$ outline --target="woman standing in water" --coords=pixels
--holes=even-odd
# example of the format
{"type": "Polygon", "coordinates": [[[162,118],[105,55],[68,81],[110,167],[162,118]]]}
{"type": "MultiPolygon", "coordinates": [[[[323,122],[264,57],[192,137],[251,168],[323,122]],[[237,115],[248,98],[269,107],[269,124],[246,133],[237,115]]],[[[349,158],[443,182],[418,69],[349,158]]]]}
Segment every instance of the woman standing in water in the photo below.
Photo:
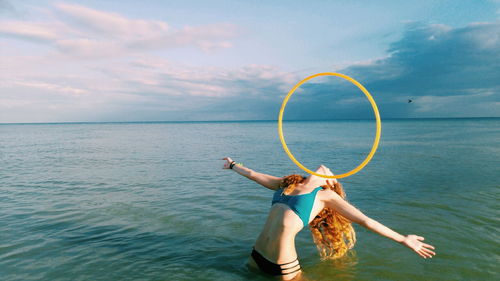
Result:
{"type": "MultiPolygon", "coordinates": [[[[233,170],[239,174],[248,178],[271,190],[275,190],[270,211],[264,227],[255,244],[249,260],[249,265],[271,275],[281,276],[282,280],[290,280],[300,275],[301,269],[295,248],[295,237],[300,230],[309,225],[314,240],[323,259],[342,257],[346,252],[354,246],[356,239],[351,223],[354,222],[380,235],[384,236],[404,245],[413,250],[423,258],[431,258],[435,254],[433,246],[422,242],[425,238],[415,235],[401,235],[380,223],[368,217],[345,200],[345,194],[341,185],[336,179],[330,180],[313,175],[306,177],[298,175],[291,175],[284,177],[277,177],[257,172],[237,164],[230,158],[226,156],[224,168],[233,170]]],[[[315,172],[326,175],[333,175],[329,169],[322,165],[315,172]]]]}

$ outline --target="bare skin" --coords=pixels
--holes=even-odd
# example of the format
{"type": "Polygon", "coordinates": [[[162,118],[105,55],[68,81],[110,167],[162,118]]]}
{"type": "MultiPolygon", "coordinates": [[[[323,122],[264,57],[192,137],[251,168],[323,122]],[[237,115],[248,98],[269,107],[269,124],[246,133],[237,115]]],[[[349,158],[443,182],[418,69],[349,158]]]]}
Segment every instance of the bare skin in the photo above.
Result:
{"type": "MultiPolygon", "coordinates": [[[[286,205],[278,203],[271,207],[268,217],[260,234],[254,246],[257,251],[270,261],[277,264],[287,263],[297,259],[297,253],[295,247],[295,237],[299,231],[303,228],[303,221],[286,205]]],[[[309,219],[309,223],[319,214],[322,209],[326,207],[334,210],[349,220],[362,226],[382,236],[384,236],[407,247],[415,252],[423,258],[432,258],[435,254],[433,246],[422,242],[424,237],[413,235],[402,235],[378,222],[368,217],[359,210],[340,197],[338,194],[331,190],[327,189],[318,191],[313,206],[309,219]]],[[[233,170],[239,174],[248,178],[271,190],[279,189],[281,183],[283,178],[256,172],[249,168],[238,165],[234,165],[233,170]]],[[[311,192],[318,186],[326,185],[328,180],[331,182],[336,182],[336,178],[331,180],[320,177],[311,175],[302,183],[297,185],[290,195],[294,195],[305,194],[311,192]]],[[[326,175],[333,175],[327,167],[321,165],[315,172],[326,175]]],[[[299,276],[301,272],[298,272],[282,276],[282,280],[291,280],[299,276]]],[[[225,157],[224,169],[229,169],[230,165],[233,161],[230,157],[225,157]]],[[[250,266],[257,268],[255,261],[250,256],[249,261],[250,266]]],[[[294,266],[298,261],[289,265],[294,266]]]]}

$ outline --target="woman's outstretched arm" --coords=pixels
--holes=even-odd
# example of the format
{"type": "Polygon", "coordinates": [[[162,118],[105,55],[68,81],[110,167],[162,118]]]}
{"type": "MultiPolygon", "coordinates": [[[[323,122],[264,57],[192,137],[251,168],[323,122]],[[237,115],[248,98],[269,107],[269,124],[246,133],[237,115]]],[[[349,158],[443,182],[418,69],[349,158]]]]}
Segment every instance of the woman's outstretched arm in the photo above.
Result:
{"type": "Polygon", "coordinates": [[[234,163],[233,159],[226,157],[222,159],[226,161],[223,167],[225,169],[231,169],[231,165],[233,170],[239,174],[248,178],[256,182],[265,187],[270,189],[275,190],[279,188],[283,178],[273,176],[253,171],[253,170],[243,166],[234,163]],[[233,163],[233,165],[230,164],[233,163]]]}
{"type": "Polygon", "coordinates": [[[333,209],[349,220],[358,224],[380,235],[384,236],[404,245],[411,249],[424,258],[432,258],[435,254],[433,246],[422,242],[424,237],[413,235],[404,236],[396,232],[382,224],[368,217],[346,201],[336,193],[330,190],[326,190],[328,193],[327,200],[325,201],[326,207],[333,209]]]}

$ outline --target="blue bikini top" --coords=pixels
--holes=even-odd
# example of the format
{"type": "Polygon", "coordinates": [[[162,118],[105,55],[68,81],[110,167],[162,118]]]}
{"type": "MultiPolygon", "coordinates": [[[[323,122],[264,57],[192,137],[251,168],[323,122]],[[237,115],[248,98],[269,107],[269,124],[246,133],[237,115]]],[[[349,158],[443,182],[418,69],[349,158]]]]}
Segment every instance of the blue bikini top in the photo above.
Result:
{"type": "Polygon", "coordinates": [[[298,215],[303,222],[304,226],[308,225],[310,214],[311,213],[316,196],[317,192],[323,188],[321,187],[317,187],[311,192],[306,194],[292,195],[283,195],[283,188],[279,189],[274,193],[271,206],[277,203],[281,203],[286,205],[298,215]]]}

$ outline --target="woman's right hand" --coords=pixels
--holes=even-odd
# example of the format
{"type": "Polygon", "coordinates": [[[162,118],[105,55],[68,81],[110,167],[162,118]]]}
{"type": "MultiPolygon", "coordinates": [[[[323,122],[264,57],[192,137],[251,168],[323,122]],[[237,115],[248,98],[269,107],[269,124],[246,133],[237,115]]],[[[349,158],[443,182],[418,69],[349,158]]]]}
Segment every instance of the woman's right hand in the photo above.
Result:
{"type": "Polygon", "coordinates": [[[224,164],[223,169],[230,169],[230,165],[233,161],[230,157],[226,157],[221,160],[226,160],[226,162],[224,164]]]}
{"type": "Polygon", "coordinates": [[[407,235],[403,241],[401,243],[414,251],[422,257],[425,258],[431,258],[436,254],[433,250],[436,248],[433,246],[422,242],[425,238],[420,236],[414,235],[407,235]]]}

